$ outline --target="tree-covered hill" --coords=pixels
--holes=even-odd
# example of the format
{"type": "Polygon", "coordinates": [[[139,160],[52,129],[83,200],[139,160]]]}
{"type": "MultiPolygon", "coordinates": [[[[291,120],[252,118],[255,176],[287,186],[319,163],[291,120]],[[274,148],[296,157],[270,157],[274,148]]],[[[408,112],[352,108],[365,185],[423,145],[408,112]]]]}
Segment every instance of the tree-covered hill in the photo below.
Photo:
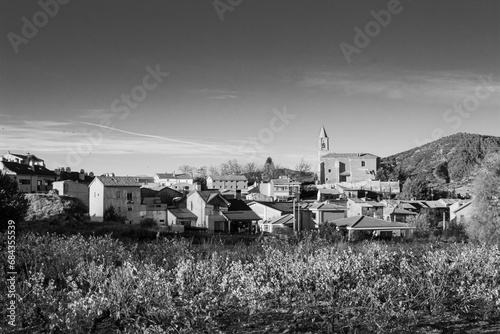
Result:
{"type": "Polygon", "coordinates": [[[470,183],[473,179],[477,169],[487,154],[494,152],[500,152],[500,137],[463,133],[457,133],[426,144],[416,148],[381,159],[381,167],[378,172],[378,177],[382,180],[386,180],[390,179],[404,181],[408,178],[424,178],[431,183],[444,185],[450,183],[462,185],[470,183]]]}

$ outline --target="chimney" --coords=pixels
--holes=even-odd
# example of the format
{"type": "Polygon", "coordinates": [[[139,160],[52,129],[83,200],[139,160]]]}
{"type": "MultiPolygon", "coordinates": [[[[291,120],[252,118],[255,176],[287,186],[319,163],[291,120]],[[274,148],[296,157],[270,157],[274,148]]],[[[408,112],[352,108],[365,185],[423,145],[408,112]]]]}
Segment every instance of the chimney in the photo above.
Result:
{"type": "Polygon", "coordinates": [[[172,174],[174,178],[175,176],[176,178],[176,174],[174,170],[172,174]]]}
{"type": "Polygon", "coordinates": [[[189,187],[188,186],[184,186],[183,191],[184,192],[182,192],[185,197],[187,195],[189,191],[189,187]]]}
{"type": "Polygon", "coordinates": [[[241,200],[241,190],[236,190],[236,200],[241,200]]]}
{"type": "Polygon", "coordinates": [[[197,181],[194,185],[194,189],[198,191],[201,191],[201,184],[198,182],[197,181]]]}
{"type": "Polygon", "coordinates": [[[81,169],[79,175],[79,180],[84,181],[85,179],[85,173],[84,169],[81,169]]]}

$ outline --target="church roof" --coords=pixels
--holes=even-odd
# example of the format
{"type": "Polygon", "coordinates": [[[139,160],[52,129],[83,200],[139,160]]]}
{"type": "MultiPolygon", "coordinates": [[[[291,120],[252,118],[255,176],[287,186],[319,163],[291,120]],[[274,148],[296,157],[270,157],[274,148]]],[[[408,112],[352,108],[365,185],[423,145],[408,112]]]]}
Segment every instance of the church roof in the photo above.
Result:
{"type": "Polygon", "coordinates": [[[328,138],[327,133],[326,135],[326,131],[323,125],[320,131],[319,138],[328,138]]]}
{"type": "Polygon", "coordinates": [[[330,153],[325,155],[321,158],[366,158],[364,159],[378,158],[378,156],[368,153],[330,153]]]}

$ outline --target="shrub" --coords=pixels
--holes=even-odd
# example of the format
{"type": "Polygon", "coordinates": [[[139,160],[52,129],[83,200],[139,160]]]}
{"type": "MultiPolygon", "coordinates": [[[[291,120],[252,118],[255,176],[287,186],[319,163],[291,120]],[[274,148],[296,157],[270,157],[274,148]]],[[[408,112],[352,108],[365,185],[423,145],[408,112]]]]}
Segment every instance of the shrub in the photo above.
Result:
{"type": "Polygon", "coordinates": [[[427,238],[430,236],[431,232],[431,225],[428,216],[425,214],[419,214],[413,217],[409,217],[407,221],[410,225],[415,227],[413,234],[415,238],[427,238]]]}
{"type": "Polygon", "coordinates": [[[103,218],[105,222],[114,222],[125,223],[126,219],[126,216],[115,211],[115,209],[113,206],[109,206],[104,212],[104,214],[103,218]]]}
{"type": "Polygon", "coordinates": [[[13,179],[9,176],[4,174],[0,170],[0,231],[6,230],[8,221],[11,220],[18,222],[23,221],[28,208],[28,202],[23,193],[19,191],[17,181],[13,179]]]}
{"type": "Polygon", "coordinates": [[[152,218],[145,218],[140,221],[140,226],[143,228],[153,228],[158,226],[157,221],[152,218]]]}

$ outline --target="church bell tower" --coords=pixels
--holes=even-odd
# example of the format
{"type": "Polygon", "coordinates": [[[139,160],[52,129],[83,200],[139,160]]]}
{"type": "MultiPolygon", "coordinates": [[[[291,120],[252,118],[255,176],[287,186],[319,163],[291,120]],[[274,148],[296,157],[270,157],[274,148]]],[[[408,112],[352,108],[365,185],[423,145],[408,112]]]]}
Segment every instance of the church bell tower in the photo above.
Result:
{"type": "Polygon", "coordinates": [[[324,126],[322,126],[322,127],[319,134],[318,141],[318,183],[320,184],[324,184],[326,180],[325,177],[325,162],[321,160],[323,156],[329,153],[329,139],[326,133],[324,126]]]}

